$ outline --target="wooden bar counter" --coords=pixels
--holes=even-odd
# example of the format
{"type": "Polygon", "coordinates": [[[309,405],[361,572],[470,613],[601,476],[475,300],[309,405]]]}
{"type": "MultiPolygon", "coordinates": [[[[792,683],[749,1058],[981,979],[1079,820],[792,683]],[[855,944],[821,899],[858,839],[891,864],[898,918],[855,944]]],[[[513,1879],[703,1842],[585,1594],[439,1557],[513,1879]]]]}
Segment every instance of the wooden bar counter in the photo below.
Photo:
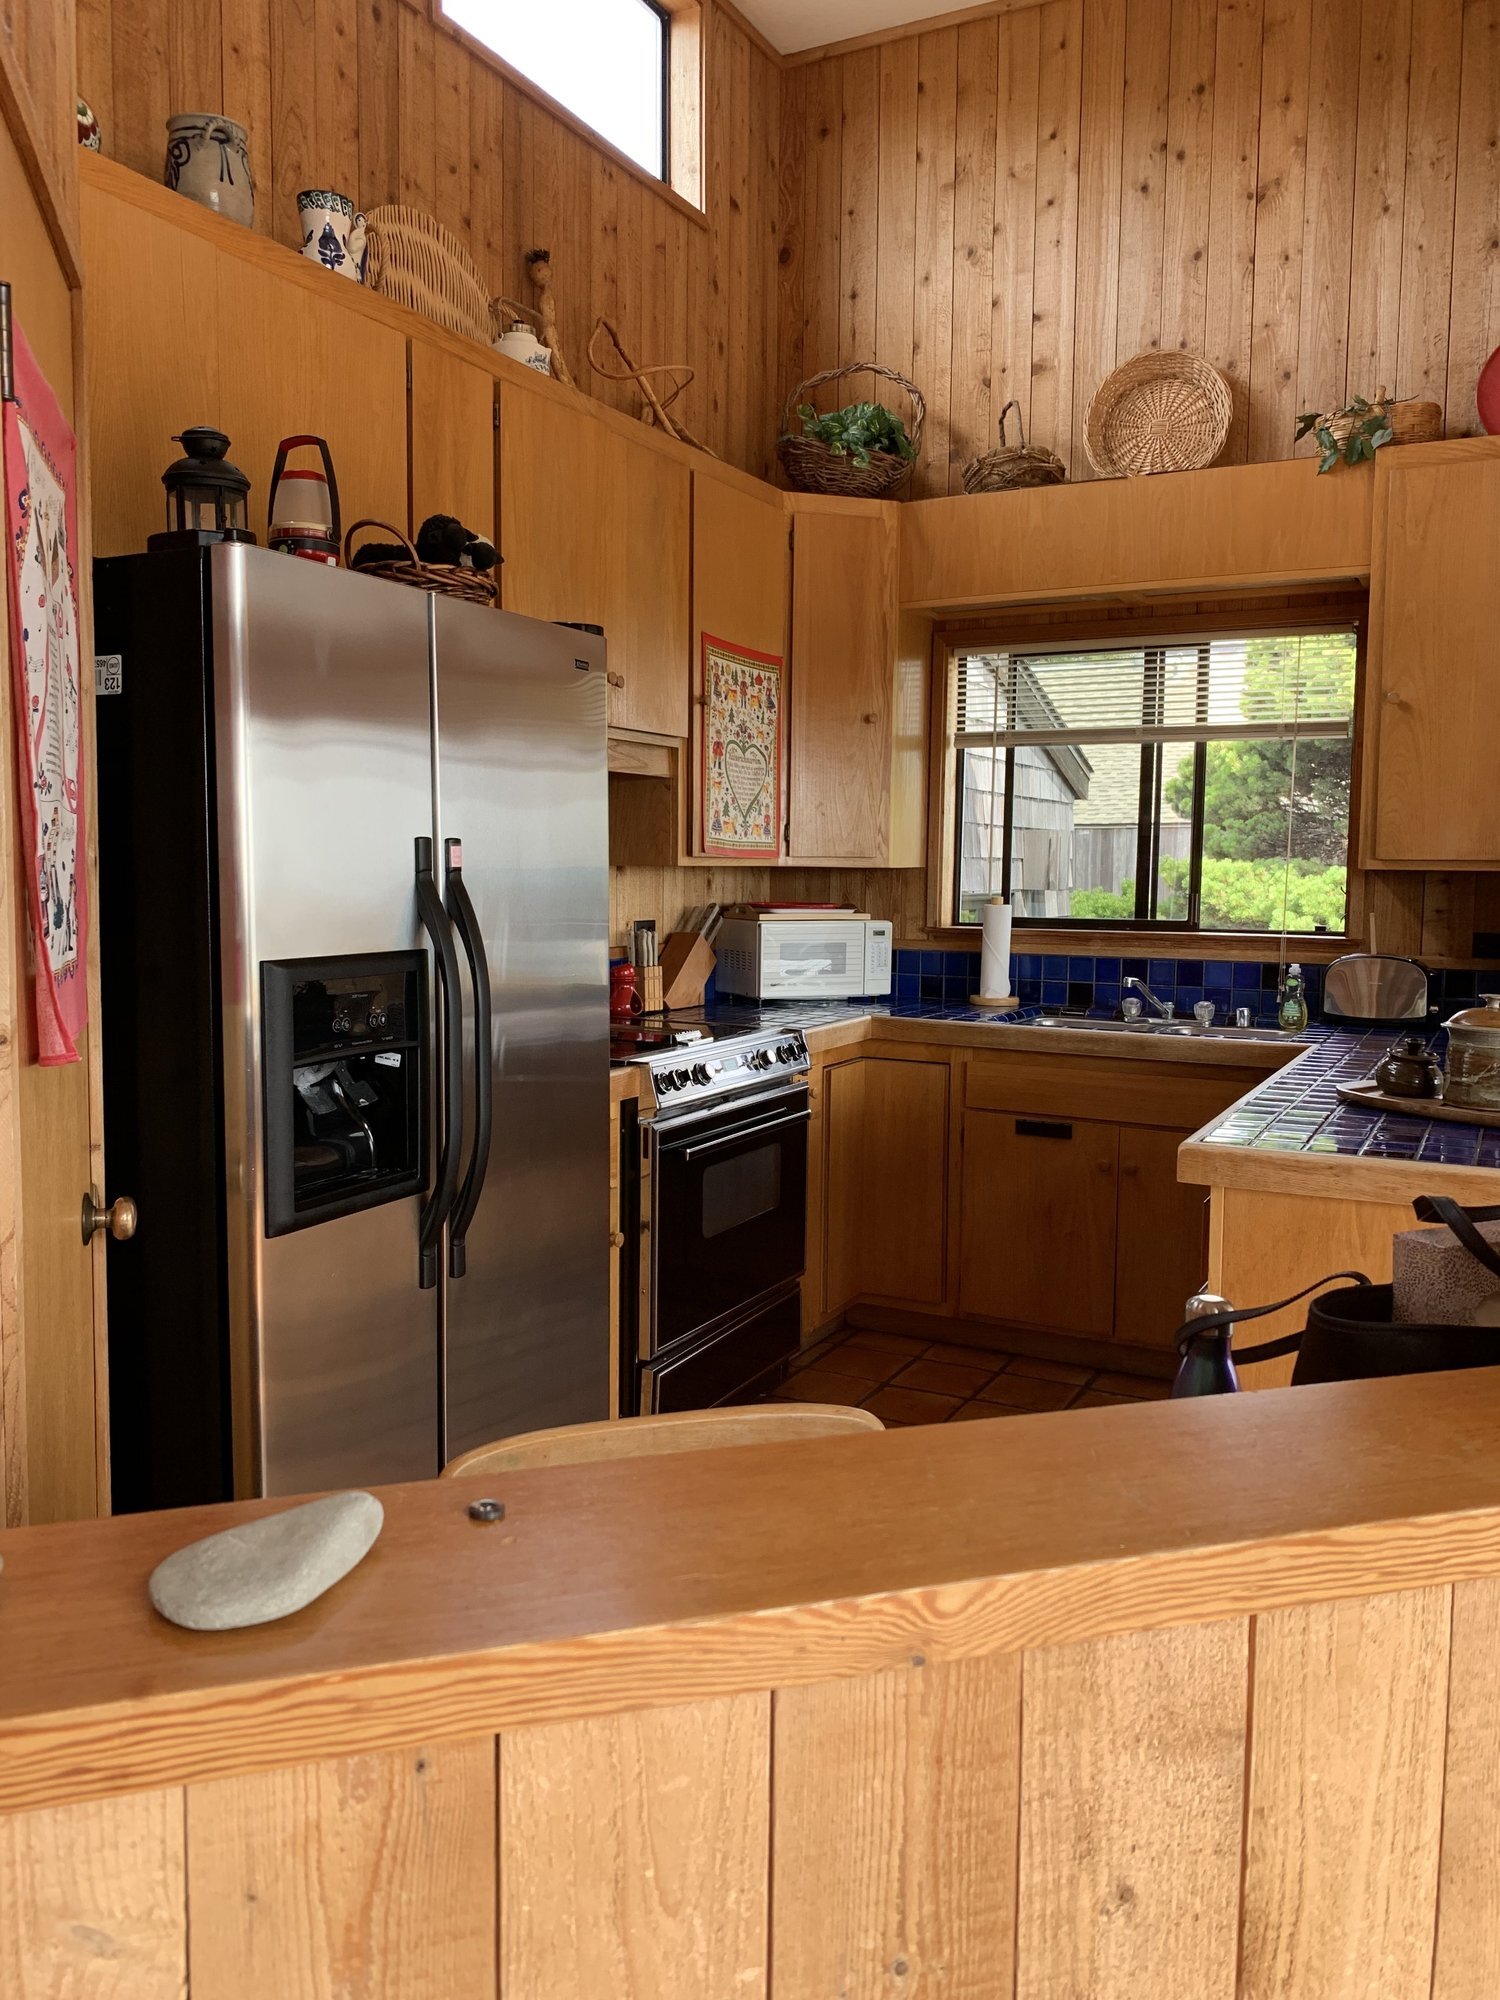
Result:
{"type": "Polygon", "coordinates": [[[7,1999],[339,2000],[854,2000],[889,1995],[1018,2000],[1480,2000],[1500,1987],[1500,1370],[1053,1415],[387,1489],[385,1532],[365,1564],[317,1604],[281,1624],[241,1634],[189,1635],[156,1618],[144,1588],[154,1562],[184,1541],[276,1503],[7,1531],[0,1547],[0,1991],[7,1999]],[[480,1495],[505,1501],[504,1521],[483,1526],[465,1510],[480,1495]]]}

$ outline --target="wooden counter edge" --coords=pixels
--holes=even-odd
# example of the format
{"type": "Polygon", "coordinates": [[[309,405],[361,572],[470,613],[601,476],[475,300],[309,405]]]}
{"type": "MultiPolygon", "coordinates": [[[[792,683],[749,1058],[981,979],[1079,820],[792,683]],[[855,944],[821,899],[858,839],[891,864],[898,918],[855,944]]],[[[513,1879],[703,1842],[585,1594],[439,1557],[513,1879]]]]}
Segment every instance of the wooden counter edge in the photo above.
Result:
{"type": "Polygon", "coordinates": [[[0,1812],[97,1797],[332,1756],[886,1671],[911,1660],[971,1658],[1500,1573],[1500,1463],[1486,1446],[1500,1415],[1500,1369],[1475,1374],[1305,1388],[1273,1395],[1000,1419],[953,1436],[932,1429],[509,1476],[507,1541],[473,1543],[458,1481],[387,1489],[388,1529],[370,1562],[309,1611],[255,1634],[185,1635],[159,1623],[145,1605],[145,1577],[167,1547],[278,1503],[5,1532],[0,1601],[11,1665],[0,1729],[0,1812]],[[96,1654],[49,1675],[58,1648],[96,1654]]]}

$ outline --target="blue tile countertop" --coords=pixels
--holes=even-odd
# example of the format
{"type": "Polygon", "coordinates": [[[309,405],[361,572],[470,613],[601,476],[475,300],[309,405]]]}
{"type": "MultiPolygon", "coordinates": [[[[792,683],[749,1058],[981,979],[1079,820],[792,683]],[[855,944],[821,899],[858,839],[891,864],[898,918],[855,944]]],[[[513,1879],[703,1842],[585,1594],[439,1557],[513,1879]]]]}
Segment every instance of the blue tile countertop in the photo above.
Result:
{"type": "Polygon", "coordinates": [[[1295,1062],[1270,1077],[1201,1137],[1201,1143],[1271,1153],[1353,1158],[1500,1171],[1500,1130],[1426,1118],[1415,1100],[1411,1114],[1384,1113],[1346,1104],[1337,1095],[1338,1086],[1367,1079],[1393,1038],[1389,1031],[1362,1034],[1331,1030],[1295,1062]]]}

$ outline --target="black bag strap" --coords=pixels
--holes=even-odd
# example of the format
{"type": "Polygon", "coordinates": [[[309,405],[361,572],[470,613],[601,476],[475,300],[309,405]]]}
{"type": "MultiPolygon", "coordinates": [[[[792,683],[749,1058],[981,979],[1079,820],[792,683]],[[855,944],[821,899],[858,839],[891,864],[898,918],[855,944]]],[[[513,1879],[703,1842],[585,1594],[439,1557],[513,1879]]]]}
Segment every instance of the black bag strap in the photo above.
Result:
{"type": "Polygon", "coordinates": [[[1412,1205],[1418,1220],[1445,1224],[1461,1244],[1493,1275],[1500,1279],[1500,1254],[1477,1229],[1476,1223],[1500,1220],[1500,1206],[1465,1209],[1449,1196],[1419,1196],[1412,1205]]]}
{"type": "MultiPolygon", "coordinates": [[[[1179,1353],[1186,1354],[1194,1339],[1214,1333],[1242,1322],[1269,1316],[1327,1286],[1346,1280],[1367,1288],[1373,1282],[1365,1273],[1355,1270],[1345,1270],[1319,1279],[1284,1299],[1254,1308],[1229,1308],[1188,1321],[1178,1331],[1176,1342],[1179,1353]]],[[[1272,1359],[1297,1351],[1303,1335],[1298,1332],[1246,1349],[1234,1350],[1236,1364],[1272,1359]]]]}

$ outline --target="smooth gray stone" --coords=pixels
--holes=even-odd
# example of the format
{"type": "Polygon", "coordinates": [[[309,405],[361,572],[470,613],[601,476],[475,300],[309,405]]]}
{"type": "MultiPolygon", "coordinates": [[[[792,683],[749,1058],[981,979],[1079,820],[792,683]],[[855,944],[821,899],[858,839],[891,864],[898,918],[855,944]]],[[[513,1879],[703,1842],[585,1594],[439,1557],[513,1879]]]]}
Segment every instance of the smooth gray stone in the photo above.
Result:
{"type": "Polygon", "coordinates": [[[178,1550],[158,1564],[149,1581],[150,1599],[158,1612],[173,1623],[194,1630],[230,1630],[275,1621],[309,1605],[356,1567],[376,1541],[383,1525],[383,1505],[370,1493],[351,1492],[315,1500],[263,1519],[231,1528],[178,1550]]]}

